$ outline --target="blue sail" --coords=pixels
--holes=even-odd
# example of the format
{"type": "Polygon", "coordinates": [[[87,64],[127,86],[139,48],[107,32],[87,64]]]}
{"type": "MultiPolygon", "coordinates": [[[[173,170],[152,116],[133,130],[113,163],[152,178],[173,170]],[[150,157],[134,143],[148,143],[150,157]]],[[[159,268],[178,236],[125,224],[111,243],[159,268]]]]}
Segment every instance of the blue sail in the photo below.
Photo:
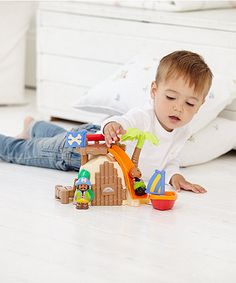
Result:
{"type": "Polygon", "coordinates": [[[149,194],[164,195],[165,193],[165,172],[164,170],[160,171],[159,170],[155,170],[154,174],[152,176],[149,181],[145,192],[149,194]]]}

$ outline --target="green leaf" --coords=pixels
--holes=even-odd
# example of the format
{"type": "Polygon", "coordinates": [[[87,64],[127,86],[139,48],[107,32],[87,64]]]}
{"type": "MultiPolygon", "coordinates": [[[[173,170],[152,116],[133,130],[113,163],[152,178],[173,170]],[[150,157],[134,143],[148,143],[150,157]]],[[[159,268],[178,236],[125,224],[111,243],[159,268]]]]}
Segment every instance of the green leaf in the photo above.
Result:
{"type": "Polygon", "coordinates": [[[157,137],[153,134],[149,132],[144,132],[136,128],[129,128],[124,135],[121,136],[121,140],[122,142],[127,141],[132,141],[137,140],[137,145],[138,148],[142,148],[144,142],[147,140],[153,144],[156,145],[160,144],[159,143],[159,141],[157,137]]]}
{"type": "Polygon", "coordinates": [[[149,132],[145,132],[145,139],[147,140],[154,145],[158,145],[159,144],[159,140],[158,140],[157,136],[149,132]]]}
{"type": "Polygon", "coordinates": [[[121,136],[121,141],[125,141],[129,140],[131,141],[136,140],[138,139],[140,135],[142,135],[143,132],[136,128],[129,128],[124,135],[121,136]]]}

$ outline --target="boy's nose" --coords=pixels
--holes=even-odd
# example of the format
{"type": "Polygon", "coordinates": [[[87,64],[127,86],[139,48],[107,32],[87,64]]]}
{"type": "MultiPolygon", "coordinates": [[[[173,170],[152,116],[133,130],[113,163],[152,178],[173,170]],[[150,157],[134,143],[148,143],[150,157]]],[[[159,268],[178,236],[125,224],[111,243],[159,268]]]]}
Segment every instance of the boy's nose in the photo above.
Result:
{"type": "Polygon", "coordinates": [[[182,113],[181,112],[183,111],[183,107],[181,103],[176,103],[175,105],[174,103],[173,109],[174,111],[182,113]]]}

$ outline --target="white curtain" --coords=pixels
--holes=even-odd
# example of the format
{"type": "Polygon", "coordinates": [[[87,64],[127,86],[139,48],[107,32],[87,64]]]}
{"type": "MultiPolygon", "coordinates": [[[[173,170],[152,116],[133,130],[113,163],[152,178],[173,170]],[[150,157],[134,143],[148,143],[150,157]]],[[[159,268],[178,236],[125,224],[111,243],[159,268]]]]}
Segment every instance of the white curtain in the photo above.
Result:
{"type": "Polygon", "coordinates": [[[9,2],[0,2],[0,104],[15,104],[24,102],[25,62],[25,42],[26,34],[34,9],[34,2],[15,2],[11,1],[9,2]]]}

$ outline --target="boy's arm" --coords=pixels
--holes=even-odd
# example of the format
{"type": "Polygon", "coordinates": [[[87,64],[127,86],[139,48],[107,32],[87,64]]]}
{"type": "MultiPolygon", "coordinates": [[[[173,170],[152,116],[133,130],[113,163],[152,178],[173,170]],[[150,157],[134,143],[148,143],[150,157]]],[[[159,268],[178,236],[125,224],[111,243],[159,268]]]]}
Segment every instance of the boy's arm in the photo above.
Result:
{"type": "Polygon", "coordinates": [[[105,125],[103,128],[103,132],[105,136],[105,141],[107,146],[110,147],[113,141],[115,142],[119,140],[118,136],[121,135],[125,134],[126,131],[124,129],[120,124],[115,121],[111,121],[106,124],[105,125]]]}
{"type": "Polygon", "coordinates": [[[125,114],[121,116],[114,116],[107,119],[102,123],[101,128],[102,133],[105,135],[105,138],[107,146],[111,145],[112,141],[117,141],[118,139],[118,135],[122,135],[126,133],[126,129],[131,128],[145,129],[148,120],[147,115],[143,109],[135,108],[129,111],[125,114]]]}
{"type": "Polygon", "coordinates": [[[179,192],[181,189],[195,192],[196,193],[203,193],[207,192],[202,186],[188,182],[180,172],[179,160],[179,156],[180,152],[184,145],[185,141],[189,136],[189,132],[188,127],[182,135],[181,134],[182,140],[180,144],[176,147],[174,151],[172,151],[171,156],[165,167],[166,175],[166,181],[170,184],[175,188],[175,190],[179,192]]]}
{"type": "Polygon", "coordinates": [[[180,192],[181,189],[195,192],[196,193],[205,193],[207,192],[206,189],[201,186],[197,184],[193,184],[189,182],[180,174],[175,174],[171,177],[170,182],[170,184],[175,188],[177,192],[180,192]]]}
{"type": "Polygon", "coordinates": [[[177,157],[169,161],[165,168],[167,178],[167,182],[173,186],[177,192],[180,192],[181,189],[195,192],[196,193],[203,193],[207,192],[203,187],[197,184],[193,184],[189,182],[185,179],[183,175],[180,174],[179,166],[179,162],[177,157]]]}

